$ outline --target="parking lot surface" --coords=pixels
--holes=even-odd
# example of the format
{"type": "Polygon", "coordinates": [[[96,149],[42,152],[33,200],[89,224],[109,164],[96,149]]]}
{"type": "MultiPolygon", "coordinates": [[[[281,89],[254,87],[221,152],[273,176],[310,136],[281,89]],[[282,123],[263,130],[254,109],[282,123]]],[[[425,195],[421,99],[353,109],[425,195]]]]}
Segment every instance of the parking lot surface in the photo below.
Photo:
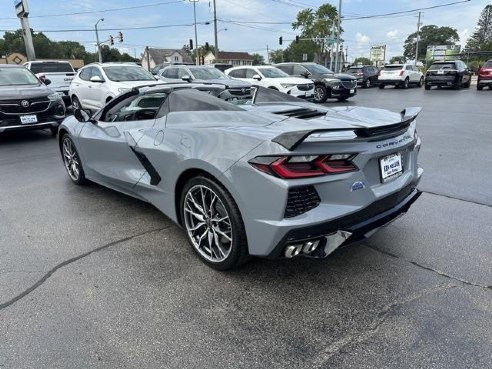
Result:
{"type": "Polygon", "coordinates": [[[235,272],[220,273],[207,267],[194,255],[181,230],[151,206],[94,184],[75,187],[65,173],[55,139],[46,131],[0,135],[0,368],[429,368],[487,368],[492,361],[492,91],[461,90],[379,89],[360,90],[355,98],[344,103],[327,102],[327,106],[370,106],[398,111],[407,106],[424,106],[417,125],[423,142],[419,163],[426,169],[420,187],[425,192],[407,214],[366,241],[339,249],[326,260],[297,259],[276,261],[254,260],[235,272]]]}

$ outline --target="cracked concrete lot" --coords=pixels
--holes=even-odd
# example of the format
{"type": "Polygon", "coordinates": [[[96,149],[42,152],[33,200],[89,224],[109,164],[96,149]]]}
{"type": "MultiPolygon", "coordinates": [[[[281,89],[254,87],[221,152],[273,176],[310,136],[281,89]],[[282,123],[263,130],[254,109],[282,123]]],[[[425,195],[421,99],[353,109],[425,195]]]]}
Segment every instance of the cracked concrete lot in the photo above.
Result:
{"type": "Polygon", "coordinates": [[[72,186],[64,171],[55,142],[47,132],[0,135],[0,368],[367,368],[491,368],[492,358],[492,139],[490,93],[471,90],[361,90],[353,101],[341,105],[362,105],[398,110],[406,106],[424,106],[417,127],[423,141],[420,162],[426,171],[420,187],[424,192],[409,213],[362,243],[339,249],[326,260],[301,259],[288,261],[254,260],[239,270],[222,274],[206,267],[194,256],[181,230],[151,206],[96,185],[72,186]]]}

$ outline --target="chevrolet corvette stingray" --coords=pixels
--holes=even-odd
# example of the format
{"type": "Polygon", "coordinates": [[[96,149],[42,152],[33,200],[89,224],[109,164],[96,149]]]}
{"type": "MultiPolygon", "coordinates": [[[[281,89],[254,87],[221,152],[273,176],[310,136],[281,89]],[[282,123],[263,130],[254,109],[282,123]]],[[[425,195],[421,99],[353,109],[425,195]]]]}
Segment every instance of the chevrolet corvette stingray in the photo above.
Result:
{"type": "Polygon", "coordinates": [[[317,258],[326,257],[339,246],[363,239],[407,211],[421,194],[417,187],[423,172],[416,161],[421,143],[416,128],[416,118],[421,108],[406,108],[400,113],[360,107],[341,107],[329,108],[307,102],[273,90],[258,87],[252,101],[238,103],[221,85],[185,84],[178,83],[135,88],[117,97],[92,116],[87,111],[79,110],[60,125],[58,137],[63,162],[70,178],[77,185],[89,180],[150,203],[182,227],[194,251],[209,266],[223,270],[239,266],[251,256],[292,258],[301,255],[317,258]]]}

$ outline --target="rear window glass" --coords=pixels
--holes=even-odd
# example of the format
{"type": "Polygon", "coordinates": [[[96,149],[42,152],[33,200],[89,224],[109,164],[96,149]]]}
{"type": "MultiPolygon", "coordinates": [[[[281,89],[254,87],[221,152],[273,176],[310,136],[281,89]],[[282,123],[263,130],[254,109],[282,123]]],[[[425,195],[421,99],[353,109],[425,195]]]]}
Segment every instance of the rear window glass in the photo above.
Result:
{"type": "Polygon", "coordinates": [[[389,71],[400,70],[404,67],[401,65],[387,65],[389,66],[384,66],[384,70],[389,71]]]}
{"type": "Polygon", "coordinates": [[[71,72],[75,72],[69,63],[32,63],[30,69],[34,74],[41,73],[66,73],[71,72]]]}
{"type": "Polygon", "coordinates": [[[349,67],[348,72],[353,73],[357,73],[362,72],[362,68],[350,68],[349,67]]]}
{"type": "Polygon", "coordinates": [[[456,69],[456,67],[454,63],[434,63],[436,64],[432,64],[429,68],[429,70],[449,69],[456,69]]]}
{"type": "Polygon", "coordinates": [[[485,68],[492,69],[492,61],[487,61],[484,65],[483,67],[485,68]]]}

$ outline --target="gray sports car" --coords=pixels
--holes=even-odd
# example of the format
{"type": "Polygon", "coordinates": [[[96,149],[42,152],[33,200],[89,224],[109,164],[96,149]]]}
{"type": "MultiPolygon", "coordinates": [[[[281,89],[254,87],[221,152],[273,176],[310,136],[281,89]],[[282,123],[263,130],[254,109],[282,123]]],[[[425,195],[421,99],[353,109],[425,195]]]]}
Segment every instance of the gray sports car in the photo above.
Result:
{"type": "Polygon", "coordinates": [[[243,105],[234,104],[224,86],[192,84],[168,84],[135,88],[114,99],[92,117],[84,110],[78,110],[61,124],[58,136],[61,154],[70,179],[78,185],[89,180],[151,203],[183,228],[195,252],[207,265],[223,270],[239,266],[251,256],[275,258],[296,256],[325,257],[341,245],[360,240],[407,211],[420,194],[416,188],[423,171],[416,162],[421,142],[417,134],[415,119],[421,108],[407,108],[400,113],[359,107],[328,108],[310,103],[273,90],[258,88],[252,101],[243,105]]]}

